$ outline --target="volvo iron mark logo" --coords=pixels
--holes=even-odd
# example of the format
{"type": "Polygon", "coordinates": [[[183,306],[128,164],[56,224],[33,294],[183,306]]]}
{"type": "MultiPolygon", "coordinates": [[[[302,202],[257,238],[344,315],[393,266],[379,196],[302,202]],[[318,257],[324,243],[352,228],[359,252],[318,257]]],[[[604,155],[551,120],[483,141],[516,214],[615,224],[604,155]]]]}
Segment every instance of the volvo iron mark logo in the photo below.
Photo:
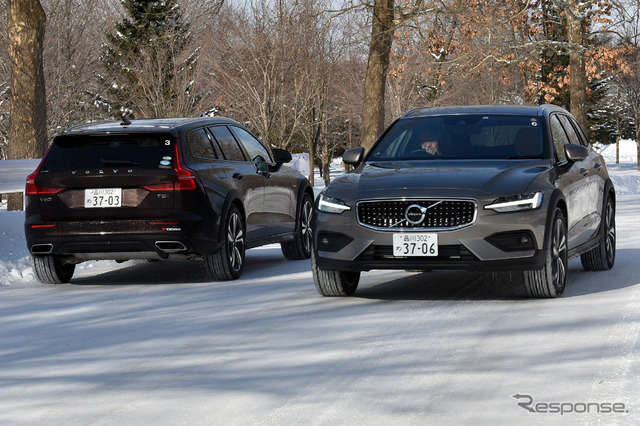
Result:
{"type": "Polygon", "coordinates": [[[405,217],[408,223],[412,225],[419,225],[424,221],[428,208],[422,206],[417,204],[411,204],[405,211],[405,217]]]}

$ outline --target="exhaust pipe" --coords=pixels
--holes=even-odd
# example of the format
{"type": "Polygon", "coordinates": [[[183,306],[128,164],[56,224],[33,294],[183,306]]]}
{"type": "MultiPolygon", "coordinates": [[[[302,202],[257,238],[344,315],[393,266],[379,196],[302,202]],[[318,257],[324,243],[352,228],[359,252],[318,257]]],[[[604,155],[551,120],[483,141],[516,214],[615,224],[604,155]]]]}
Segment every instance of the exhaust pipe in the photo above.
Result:
{"type": "Polygon", "coordinates": [[[158,249],[162,252],[167,253],[176,253],[187,250],[186,246],[182,243],[178,241],[156,241],[155,244],[158,249]]]}
{"type": "Polygon", "coordinates": [[[47,243],[45,244],[34,244],[31,248],[31,253],[36,254],[49,254],[53,252],[53,244],[47,243]]]}

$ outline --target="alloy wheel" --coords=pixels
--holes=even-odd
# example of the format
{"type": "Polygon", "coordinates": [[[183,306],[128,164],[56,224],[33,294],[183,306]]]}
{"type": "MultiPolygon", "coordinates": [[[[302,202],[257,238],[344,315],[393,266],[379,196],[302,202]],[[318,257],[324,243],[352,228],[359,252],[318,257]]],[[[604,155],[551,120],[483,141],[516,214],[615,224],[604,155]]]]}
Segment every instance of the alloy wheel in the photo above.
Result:
{"type": "Polygon", "coordinates": [[[229,260],[229,264],[234,271],[238,271],[242,268],[243,258],[242,254],[244,251],[244,234],[242,225],[242,221],[237,213],[233,212],[230,218],[227,234],[227,239],[229,260]]]}
{"type": "Polygon", "coordinates": [[[614,259],[615,253],[616,236],[614,208],[612,203],[608,202],[606,207],[605,216],[606,233],[605,240],[605,247],[607,259],[610,264],[612,264],[614,259]]]}
{"type": "Polygon", "coordinates": [[[552,273],[553,281],[557,288],[563,287],[566,278],[567,266],[567,246],[566,235],[563,221],[559,218],[555,221],[552,239],[552,273]]]}

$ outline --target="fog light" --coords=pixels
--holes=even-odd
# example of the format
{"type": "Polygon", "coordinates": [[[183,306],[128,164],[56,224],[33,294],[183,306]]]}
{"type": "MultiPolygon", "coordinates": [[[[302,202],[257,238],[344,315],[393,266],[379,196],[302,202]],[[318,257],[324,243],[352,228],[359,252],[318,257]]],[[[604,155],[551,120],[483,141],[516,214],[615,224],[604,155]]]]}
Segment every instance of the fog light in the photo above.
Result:
{"type": "Polygon", "coordinates": [[[488,242],[499,249],[506,252],[535,250],[535,239],[533,235],[530,231],[513,231],[509,232],[506,232],[494,234],[484,239],[488,242]]]}
{"type": "Polygon", "coordinates": [[[322,251],[331,252],[337,252],[341,250],[353,241],[353,238],[342,234],[337,233],[321,232],[318,237],[318,250],[322,251]]]}

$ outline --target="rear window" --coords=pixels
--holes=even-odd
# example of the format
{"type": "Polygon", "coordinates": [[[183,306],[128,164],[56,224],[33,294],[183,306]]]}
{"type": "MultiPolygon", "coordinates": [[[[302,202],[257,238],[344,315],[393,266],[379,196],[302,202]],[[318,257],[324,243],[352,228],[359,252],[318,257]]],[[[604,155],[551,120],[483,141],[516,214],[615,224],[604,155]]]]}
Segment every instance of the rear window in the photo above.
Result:
{"type": "Polygon", "coordinates": [[[111,167],[130,167],[138,169],[173,169],[173,162],[175,155],[175,140],[172,136],[159,134],[128,134],[126,135],[79,135],[59,136],[55,138],[52,146],[41,168],[41,172],[58,172],[82,169],[97,169],[111,167]]]}

